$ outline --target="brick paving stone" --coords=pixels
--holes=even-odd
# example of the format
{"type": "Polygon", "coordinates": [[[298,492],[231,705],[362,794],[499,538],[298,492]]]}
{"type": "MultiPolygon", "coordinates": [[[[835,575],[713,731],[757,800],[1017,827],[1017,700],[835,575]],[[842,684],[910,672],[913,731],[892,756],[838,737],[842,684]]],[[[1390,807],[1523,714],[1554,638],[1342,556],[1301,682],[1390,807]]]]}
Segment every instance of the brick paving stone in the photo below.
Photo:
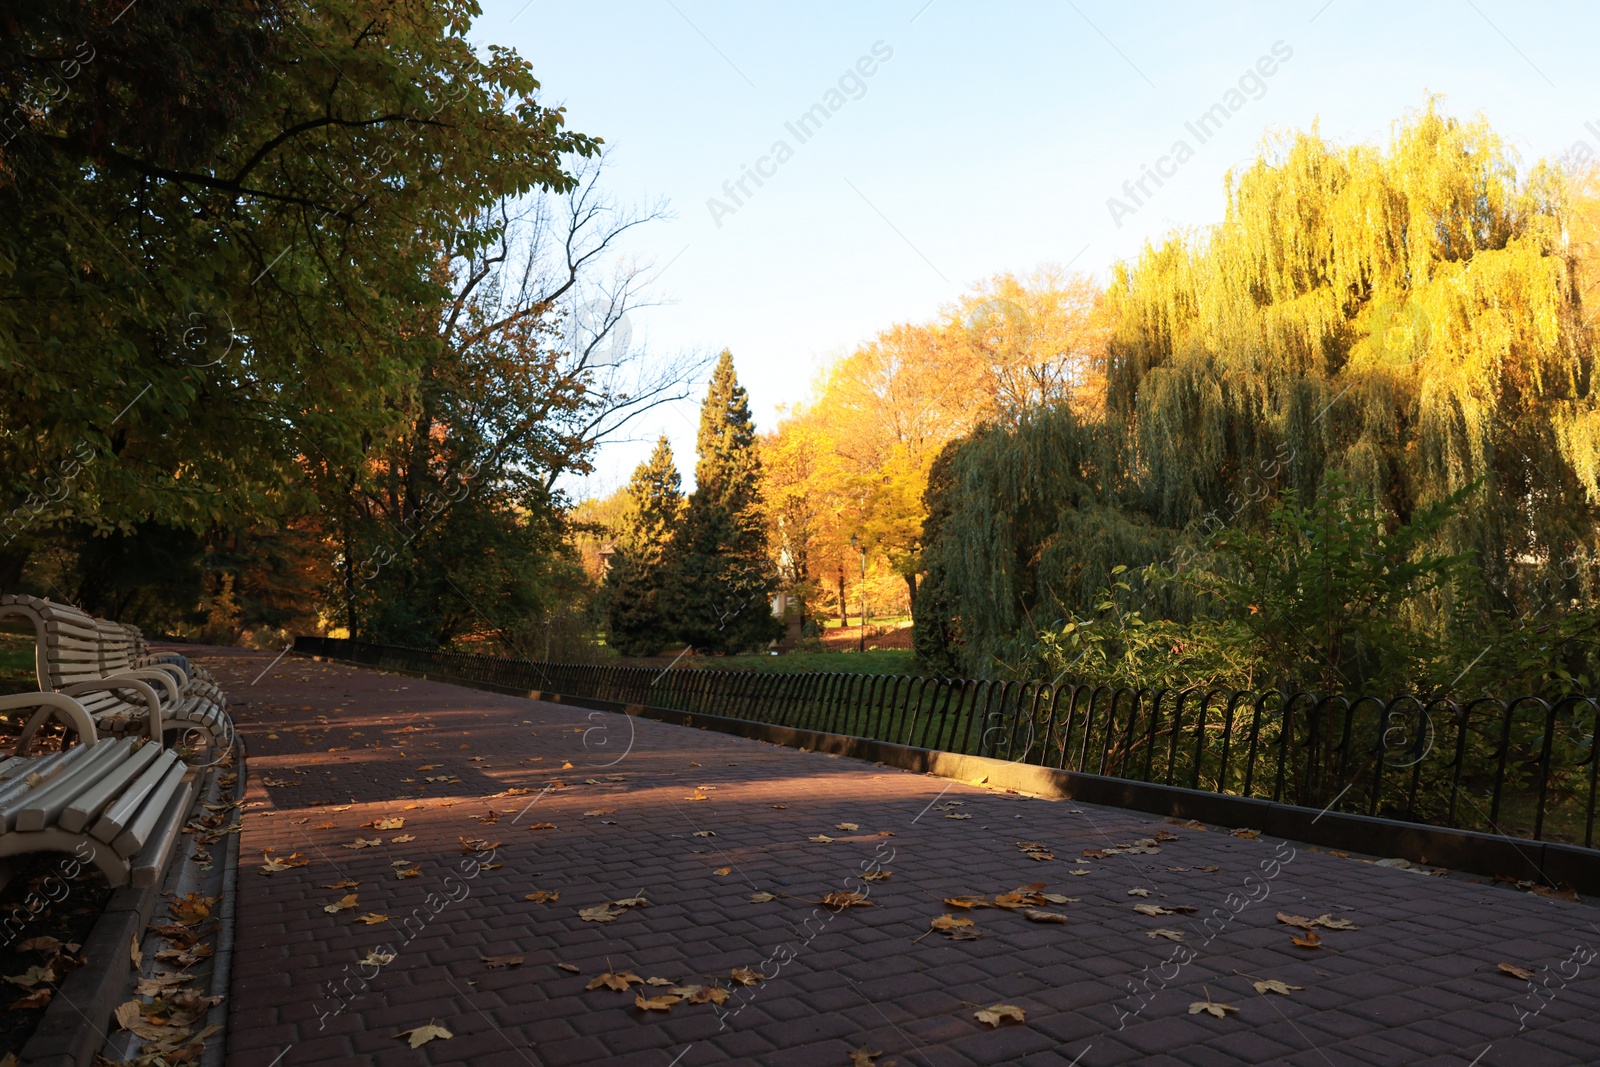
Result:
{"type": "Polygon", "coordinates": [[[189,650],[223,681],[249,748],[227,1062],[248,1067],[383,1064],[841,1065],[864,1044],[903,1064],[1058,1067],[1473,1063],[1522,1067],[1600,1062],[1600,989],[1592,965],[1565,983],[1519,1033],[1516,1007],[1537,1008],[1525,984],[1497,971],[1499,961],[1554,969],[1593,932],[1596,910],[1458,876],[1427,878],[1288,843],[1185,828],[1136,812],[1033,798],[704,731],[290,657],[269,670],[266,653],[189,650]],[[926,933],[949,895],[998,893],[1038,881],[1069,897],[1067,926],[1036,924],[1001,908],[966,910],[981,936],[961,943],[926,933]],[[668,1012],[640,1012],[630,993],[583,988],[605,969],[733,988],[727,1009],[679,1003],[668,1012]],[[1346,916],[1361,928],[1323,933],[1325,951],[1295,949],[1278,913],[1346,916]],[[1082,854],[1162,832],[1177,834],[1157,855],[1087,857],[1082,854]],[[974,1008],[998,1001],[1025,1008],[1027,1022],[991,1030],[973,1019],[974,1008]],[[604,923],[582,921],[578,910],[642,893],[648,902],[604,923]],[[412,1051],[395,1035],[433,1020],[456,1035],[412,1051]],[[871,905],[832,913],[816,902],[843,889],[868,891],[871,905]],[[1266,976],[1307,987],[1289,997],[1257,995],[1249,982],[1266,976]],[[1224,1020],[1187,1014],[1206,995],[1241,1009],[1224,1020]],[[266,876],[261,857],[296,854],[310,865],[266,876]],[[1196,915],[1142,916],[1134,903],[1192,905],[1196,915]],[[1015,847],[1019,840],[1044,841],[1058,859],[1036,863],[1015,847]],[[735,966],[767,975],[755,988],[730,986],[735,966]],[[875,858],[894,874],[882,882],[854,880],[875,858]],[[520,954],[521,966],[491,971],[483,957],[520,954]],[[354,912],[322,910],[348,890],[359,896],[354,912]],[[396,955],[379,969],[359,964],[376,947],[396,955]],[[524,900],[535,888],[562,894],[553,904],[524,900]],[[1180,931],[1183,942],[1147,936],[1158,928],[1180,931]],[[404,827],[376,830],[380,818],[404,818],[404,827]],[[353,919],[371,912],[388,918],[370,927],[353,919]],[[755,892],[782,894],[764,905],[747,900],[755,892]]]}

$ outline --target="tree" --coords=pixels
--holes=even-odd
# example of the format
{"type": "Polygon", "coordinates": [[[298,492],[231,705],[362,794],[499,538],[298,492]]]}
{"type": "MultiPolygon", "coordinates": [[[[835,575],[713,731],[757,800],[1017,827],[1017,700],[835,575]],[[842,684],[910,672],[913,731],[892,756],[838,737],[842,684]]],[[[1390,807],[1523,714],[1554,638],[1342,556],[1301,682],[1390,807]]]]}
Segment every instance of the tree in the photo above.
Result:
{"type": "Polygon", "coordinates": [[[662,594],[663,610],[679,637],[698,649],[720,652],[743,651],[780,636],[781,625],[770,611],[769,599],[776,586],[776,571],[768,555],[760,460],[746,392],[737,382],[731,352],[722,351],[702,407],[697,443],[696,485],[672,542],[670,570],[662,594]]]}
{"type": "Polygon", "coordinates": [[[668,551],[683,504],[680,479],[667,438],[661,435],[650,458],[635,470],[626,491],[628,509],[622,519],[603,589],[609,644],[625,656],[647,656],[657,654],[672,638],[672,626],[661,610],[660,597],[667,570],[668,551]]]}

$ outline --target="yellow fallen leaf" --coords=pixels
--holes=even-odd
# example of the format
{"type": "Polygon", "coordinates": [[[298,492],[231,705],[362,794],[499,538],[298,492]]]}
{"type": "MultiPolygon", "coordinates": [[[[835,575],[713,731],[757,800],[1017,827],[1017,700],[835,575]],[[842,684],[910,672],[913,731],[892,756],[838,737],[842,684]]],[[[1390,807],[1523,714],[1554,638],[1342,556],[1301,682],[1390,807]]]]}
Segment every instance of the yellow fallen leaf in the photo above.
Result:
{"type": "Polygon", "coordinates": [[[747,986],[755,986],[761,981],[761,975],[753,969],[746,967],[732,969],[731,978],[735,981],[747,986]]]}
{"type": "Polygon", "coordinates": [[[405,835],[400,835],[390,839],[392,843],[409,843],[416,840],[415,836],[407,834],[405,835]]]}
{"type": "Polygon", "coordinates": [[[822,906],[837,910],[842,910],[857,906],[871,906],[871,902],[864,894],[855,892],[835,891],[824,895],[820,902],[822,906]]]}
{"type": "Polygon", "coordinates": [[[751,895],[748,899],[752,903],[764,903],[777,899],[775,894],[768,892],[759,892],[751,895]]]}
{"type": "Polygon", "coordinates": [[[343,844],[340,847],[348,849],[357,849],[380,846],[383,843],[381,838],[365,839],[358,836],[353,843],[343,844]]]}
{"type": "Polygon", "coordinates": [[[876,1067],[874,1061],[883,1055],[882,1050],[873,1050],[865,1045],[850,1052],[850,1067],[876,1067]]]}
{"type": "Polygon", "coordinates": [[[368,925],[375,925],[389,921],[388,915],[377,913],[368,913],[368,914],[357,916],[354,921],[360,923],[368,925]]]}
{"type": "Polygon", "coordinates": [[[399,829],[403,827],[405,821],[403,817],[376,818],[372,823],[364,824],[375,830],[384,830],[399,829]]]}
{"type": "Polygon", "coordinates": [[[846,822],[836,824],[836,829],[846,831],[856,831],[860,828],[858,824],[846,822]]]}
{"type": "Polygon", "coordinates": [[[1321,947],[1321,940],[1319,935],[1314,932],[1307,932],[1303,938],[1298,936],[1293,936],[1291,940],[1297,946],[1310,949],[1316,949],[1321,947]]]}
{"type": "Polygon", "coordinates": [[[537,890],[533,892],[525,895],[523,899],[537,903],[549,903],[558,902],[560,895],[560,891],[551,891],[537,890]]]}
{"type": "Polygon", "coordinates": [[[1212,1001],[1207,990],[1206,992],[1206,1000],[1193,1002],[1189,1005],[1188,1014],[1193,1015],[1205,1012],[1217,1018],[1225,1018],[1227,1013],[1240,1011],[1236,1006],[1212,1001]]]}
{"type": "Polygon", "coordinates": [[[1278,980],[1260,980],[1253,982],[1254,987],[1258,993],[1264,994],[1273,993],[1287,995],[1292,991],[1301,990],[1305,987],[1287,984],[1278,980]]]}
{"type": "Polygon", "coordinates": [[[603,922],[613,921],[621,912],[612,910],[611,906],[608,902],[592,907],[579,910],[580,918],[586,921],[603,922]]]}
{"type": "Polygon", "coordinates": [[[836,840],[826,835],[820,834],[807,839],[810,841],[818,843],[831,843],[836,840]]]}
{"type": "Polygon", "coordinates": [[[726,866],[714,870],[713,874],[720,876],[725,876],[732,873],[732,868],[726,866]]]}
{"type": "Polygon", "coordinates": [[[397,1034],[397,1038],[407,1040],[411,1048],[415,1049],[435,1039],[448,1039],[453,1037],[452,1033],[443,1027],[431,1022],[427,1025],[397,1034]]]}
{"type": "Polygon", "coordinates": [[[626,992],[631,984],[643,984],[644,979],[630,971],[621,972],[606,972],[590,980],[586,986],[586,990],[593,990],[604,988],[626,992]]]}
{"type": "Polygon", "coordinates": [[[344,896],[338,901],[324,906],[324,911],[328,913],[335,913],[354,908],[357,904],[357,894],[352,893],[344,896]]]}
{"type": "Polygon", "coordinates": [[[1508,963],[1500,962],[1497,966],[1498,970],[1502,972],[1522,980],[1531,980],[1537,973],[1532,969],[1508,963]]]}
{"type": "Polygon", "coordinates": [[[1182,932],[1166,928],[1146,932],[1146,936],[1153,939],[1158,937],[1162,937],[1174,941],[1183,941],[1185,936],[1182,932]]]}
{"type": "Polygon", "coordinates": [[[674,995],[666,995],[648,998],[636,993],[635,1003],[638,1008],[648,1011],[652,1010],[667,1011],[675,1004],[680,1002],[682,998],[674,995]]]}
{"type": "Polygon", "coordinates": [[[974,1017],[980,1022],[988,1025],[992,1028],[998,1027],[1002,1022],[1011,1021],[1018,1023],[1025,1022],[1026,1014],[1025,1010],[1017,1006],[1005,1004],[995,1004],[974,1012],[974,1017]]]}

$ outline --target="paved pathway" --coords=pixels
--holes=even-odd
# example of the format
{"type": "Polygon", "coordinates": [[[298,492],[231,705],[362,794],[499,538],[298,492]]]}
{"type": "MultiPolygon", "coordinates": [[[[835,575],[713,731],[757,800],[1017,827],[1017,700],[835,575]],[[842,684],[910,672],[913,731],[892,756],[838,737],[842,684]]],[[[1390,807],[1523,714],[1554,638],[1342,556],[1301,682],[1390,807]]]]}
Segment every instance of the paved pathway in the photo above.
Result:
{"type": "Polygon", "coordinates": [[[1534,1067],[1600,1062],[1600,910],[1455,878],[1428,877],[1278,842],[1182,827],[1127,811],[1024,797],[717,734],[287,657],[256,683],[271,656],[236,653],[201,657],[226,685],[250,749],[228,1062],[239,1067],[302,1067],[329,1063],[521,1065],[850,1065],[852,1049],[882,1050],[877,1066],[1029,1065],[1428,1064],[1534,1067]],[[585,985],[606,971],[732,989],[727,1004],[679,1002],[660,1012],[635,1006],[674,987],[632,984],[628,993],[585,985]],[[1077,900],[1041,905],[1067,923],[1033,923],[1017,910],[951,908],[942,897],[999,894],[1034,883],[1077,900]],[[1277,912],[1357,925],[1358,930],[1316,929],[1324,948],[1297,948],[1277,912]],[[998,1002],[1025,1009],[1026,1022],[989,1029],[973,1013],[998,1002]],[[928,928],[943,913],[974,920],[980,937],[956,941],[928,928]],[[412,1049],[395,1035],[433,1023],[454,1035],[412,1049]],[[813,903],[845,891],[865,892],[871,904],[833,913],[813,903]],[[607,922],[585,921],[579,910],[643,896],[607,922]],[[1154,852],[1081,855],[1173,833],[1154,852]],[[282,861],[299,852],[310,864],[264,875],[263,855],[282,861]],[[1496,967],[1502,962],[1534,969],[1540,993],[1496,967]],[[1198,914],[1140,915],[1135,906],[1197,907],[1198,914]],[[1239,1008],[1218,1019],[1189,1007],[1206,1000],[1239,1008]],[[1283,995],[1258,995],[1255,980],[1305,987],[1283,995]],[[732,981],[735,967],[767,975],[754,987],[732,981]],[[1055,858],[1032,860],[1016,842],[1038,842],[1055,858]],[[852,877],[881,867],[893,876],[864,882],[852,877]],[[561,894],[542,904],[524,898],[539,890],[561,894]],[[356,907],[326,911],[353,890],[356,907]],[[519,955],[516,967],[484,962],[519,955]]]}

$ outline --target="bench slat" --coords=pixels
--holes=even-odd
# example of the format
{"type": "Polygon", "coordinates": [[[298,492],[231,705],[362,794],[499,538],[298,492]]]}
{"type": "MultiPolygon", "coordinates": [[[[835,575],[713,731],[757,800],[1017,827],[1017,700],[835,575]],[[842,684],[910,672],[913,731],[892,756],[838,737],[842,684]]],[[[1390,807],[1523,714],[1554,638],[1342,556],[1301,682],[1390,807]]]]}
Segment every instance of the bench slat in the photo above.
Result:
{"type": "Polygon", "coordinates": [[[184,778],[189,769],[174,757],[164,776],[160,779],[144,800],[134,821],[110,842],[114,850],[121,856],[128,858],[135,856],[152,837],[172,798],[187,791],[184,787],[184,778]]]}
{"type": "Polygon", "coordinates": [[[130,757],[102,774],[98,781],[89,784],[62,811],[57,821],[61,828],[73,832],[81,832],[87,823],[107,805],[156,758],[159,747],[147,743],[130,757]]]}
{"type": "Polygon", "coordinates": [[[171,750],[163,749],[157,758],[104,812],[91,828],[90,835],[109,844],[126,828],[137,819],[141,806],[161,782],[164,775],[175,766],[182,768],[182,764],[171,750]]]}
{"type": "Polygon", "coordinates": [[[98,744],[87,750],[89,754],[36,788],[0,805],[0,818],[4,818],[9,828],[19,832],[42,829],[54,823],[64,808],[83,790],[131,755],[133,738],[105,744],[98,744]]]}

